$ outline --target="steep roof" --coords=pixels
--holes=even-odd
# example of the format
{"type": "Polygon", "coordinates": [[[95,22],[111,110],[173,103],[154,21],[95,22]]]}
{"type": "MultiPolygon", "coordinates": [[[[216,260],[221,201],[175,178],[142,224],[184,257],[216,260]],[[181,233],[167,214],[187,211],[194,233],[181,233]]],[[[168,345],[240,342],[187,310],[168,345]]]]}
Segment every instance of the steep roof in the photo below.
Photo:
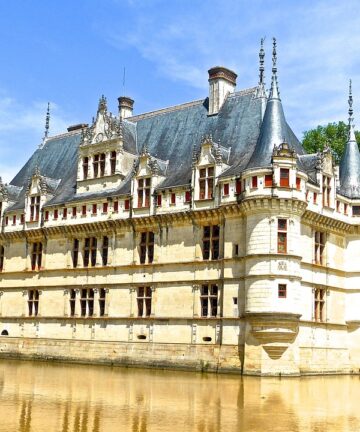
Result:
{"type": "Polygon", "coordinates": [[[194,145],[199,146],[203,136],[211,134],[214,142],[220,142],[222,147],[231,148],[229,160],[230,166],[248,160],[250,151],[254,148],[258,137],[261,120],[261,100],[255,97],[256,87],[230,94],[227,98],[218,114],[212,116],[208,116],[208,99],[195,102],[131,118],[131,121],[136,122],[137,128],[137,142],[139,150],[146,146],[151,154],[169,162],[167,177],[159,187],[165,187],[188,184],[191,178],[192,156],[194,145]]]}
{"type": "Polygon", "coordinates": [[[353,101],[352,94],[351,81],[350,79],[349,92],[349,134],[348,139],[342,159],[340,163],[339,172],[340,170],[340,186],[339,191],[341,194],[350,198],[360,198],[360,154],[354,131],[353,106],[352,108],[353,101]]]}

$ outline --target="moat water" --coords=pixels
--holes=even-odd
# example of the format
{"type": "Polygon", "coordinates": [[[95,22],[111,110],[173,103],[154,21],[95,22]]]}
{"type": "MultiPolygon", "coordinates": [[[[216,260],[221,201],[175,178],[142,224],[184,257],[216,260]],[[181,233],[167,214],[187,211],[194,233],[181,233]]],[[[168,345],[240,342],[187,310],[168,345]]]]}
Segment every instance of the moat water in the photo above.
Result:
{"type": "Polygon", "coordinates": [[[261,378],[138,369],[110,368],[110,367],[10,361],[0,360],[0,431],[13,432],[129,432],[186,432],[190,431],[203,432],[231,431],[244,432],[264,431],[305,432],[360,431],[360,376],[338,376],[291,378],[261,378]]]}

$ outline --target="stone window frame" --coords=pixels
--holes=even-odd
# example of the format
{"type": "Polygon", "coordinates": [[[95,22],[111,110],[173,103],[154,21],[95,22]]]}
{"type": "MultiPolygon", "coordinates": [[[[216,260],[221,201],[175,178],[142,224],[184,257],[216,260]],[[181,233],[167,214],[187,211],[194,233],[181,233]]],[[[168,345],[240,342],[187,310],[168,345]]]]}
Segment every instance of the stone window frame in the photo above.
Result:
{"type": "Polygon", "coordinates": [[[200,285],[200,316],[204,318],[210,318],[208,317],[214,318],[218,316],[219,312],[218,307],[219,309],[219,292],[220,294],[219,284],[215,283],[209,283],[200,285]]]}
{"type": "Polygon", "coordinates": [[[220,224],[215,224],[213,225],[209,225],[203,226],[202,251],[204,260],[216,260],[220,258],[220,224]]]}
{"type": "Polygon", "coordinates": [[[320,265],[324,265],[325,256],[325,252],[327,237],[325,232],[321,231],[314,231],[314,263],[320,265]]]}
{"type": "Polygon", "coordinates": [[[139,252],[140,264],[149,264],[153,263],[154,258],[155,240],[155,233],[152,231],[144,231],[140,233],[140,243],[139,252]]]}
{"type": "Polygon", "coordinates": [[[207,166],[199,167],[199,200],[215,199],[214,198],[215,176],[215,165],[209,165],[207,166]]]}
{"type": "Polygon", "coordinates": [[[137,304],[137,316],[141,318],[147,317],[147,318],[151,316],[152,314],[152,292],[153,290],[151,286],[139,286],[141,287],[137,287],[136,292],[137,298],[136,296],[137,304]]]}

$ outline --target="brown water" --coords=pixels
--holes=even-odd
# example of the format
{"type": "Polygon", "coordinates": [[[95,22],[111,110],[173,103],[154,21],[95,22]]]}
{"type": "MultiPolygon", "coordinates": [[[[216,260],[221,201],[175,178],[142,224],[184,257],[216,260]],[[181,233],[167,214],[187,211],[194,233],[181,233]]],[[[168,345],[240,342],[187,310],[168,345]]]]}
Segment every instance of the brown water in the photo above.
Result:
{"type": "Polygon", "coordinates": [[[360,377],[343,376],[296,378],[259,378],[178,372],[58,364],[36,363],[13,361],[0,361],[0,431],[39,432],[105,432],[194,431],[198,432],[235,431],[302,431],[342,431],[360,431],[360,377]]]}

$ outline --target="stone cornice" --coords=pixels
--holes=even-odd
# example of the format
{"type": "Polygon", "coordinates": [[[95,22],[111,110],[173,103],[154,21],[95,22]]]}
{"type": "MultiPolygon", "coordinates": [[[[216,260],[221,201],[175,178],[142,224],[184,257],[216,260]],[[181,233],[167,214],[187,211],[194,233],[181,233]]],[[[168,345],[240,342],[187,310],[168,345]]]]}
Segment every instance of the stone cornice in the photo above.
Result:
{"type": "Polygon", "coordinates": [[[248,214],[252,214],[266,212],[274,213],[289,212],[289,213],[301,216],[303,215],[307,206],[307,202],[292,198],[280,198],[276,196],[254,196],[245,198],[240,204],[240,208],[243,213],[248,214]]]}
{"type": "Polygon", "coordinates": [[[321,231],[326,230],[331,231],[342,234],[354,233],[355,228],[358,228],[347,223],[324,215],[322,214],[316,213],[310,210],[306,210],[302,218],[302,222],[312,227],[321,231]]]}

